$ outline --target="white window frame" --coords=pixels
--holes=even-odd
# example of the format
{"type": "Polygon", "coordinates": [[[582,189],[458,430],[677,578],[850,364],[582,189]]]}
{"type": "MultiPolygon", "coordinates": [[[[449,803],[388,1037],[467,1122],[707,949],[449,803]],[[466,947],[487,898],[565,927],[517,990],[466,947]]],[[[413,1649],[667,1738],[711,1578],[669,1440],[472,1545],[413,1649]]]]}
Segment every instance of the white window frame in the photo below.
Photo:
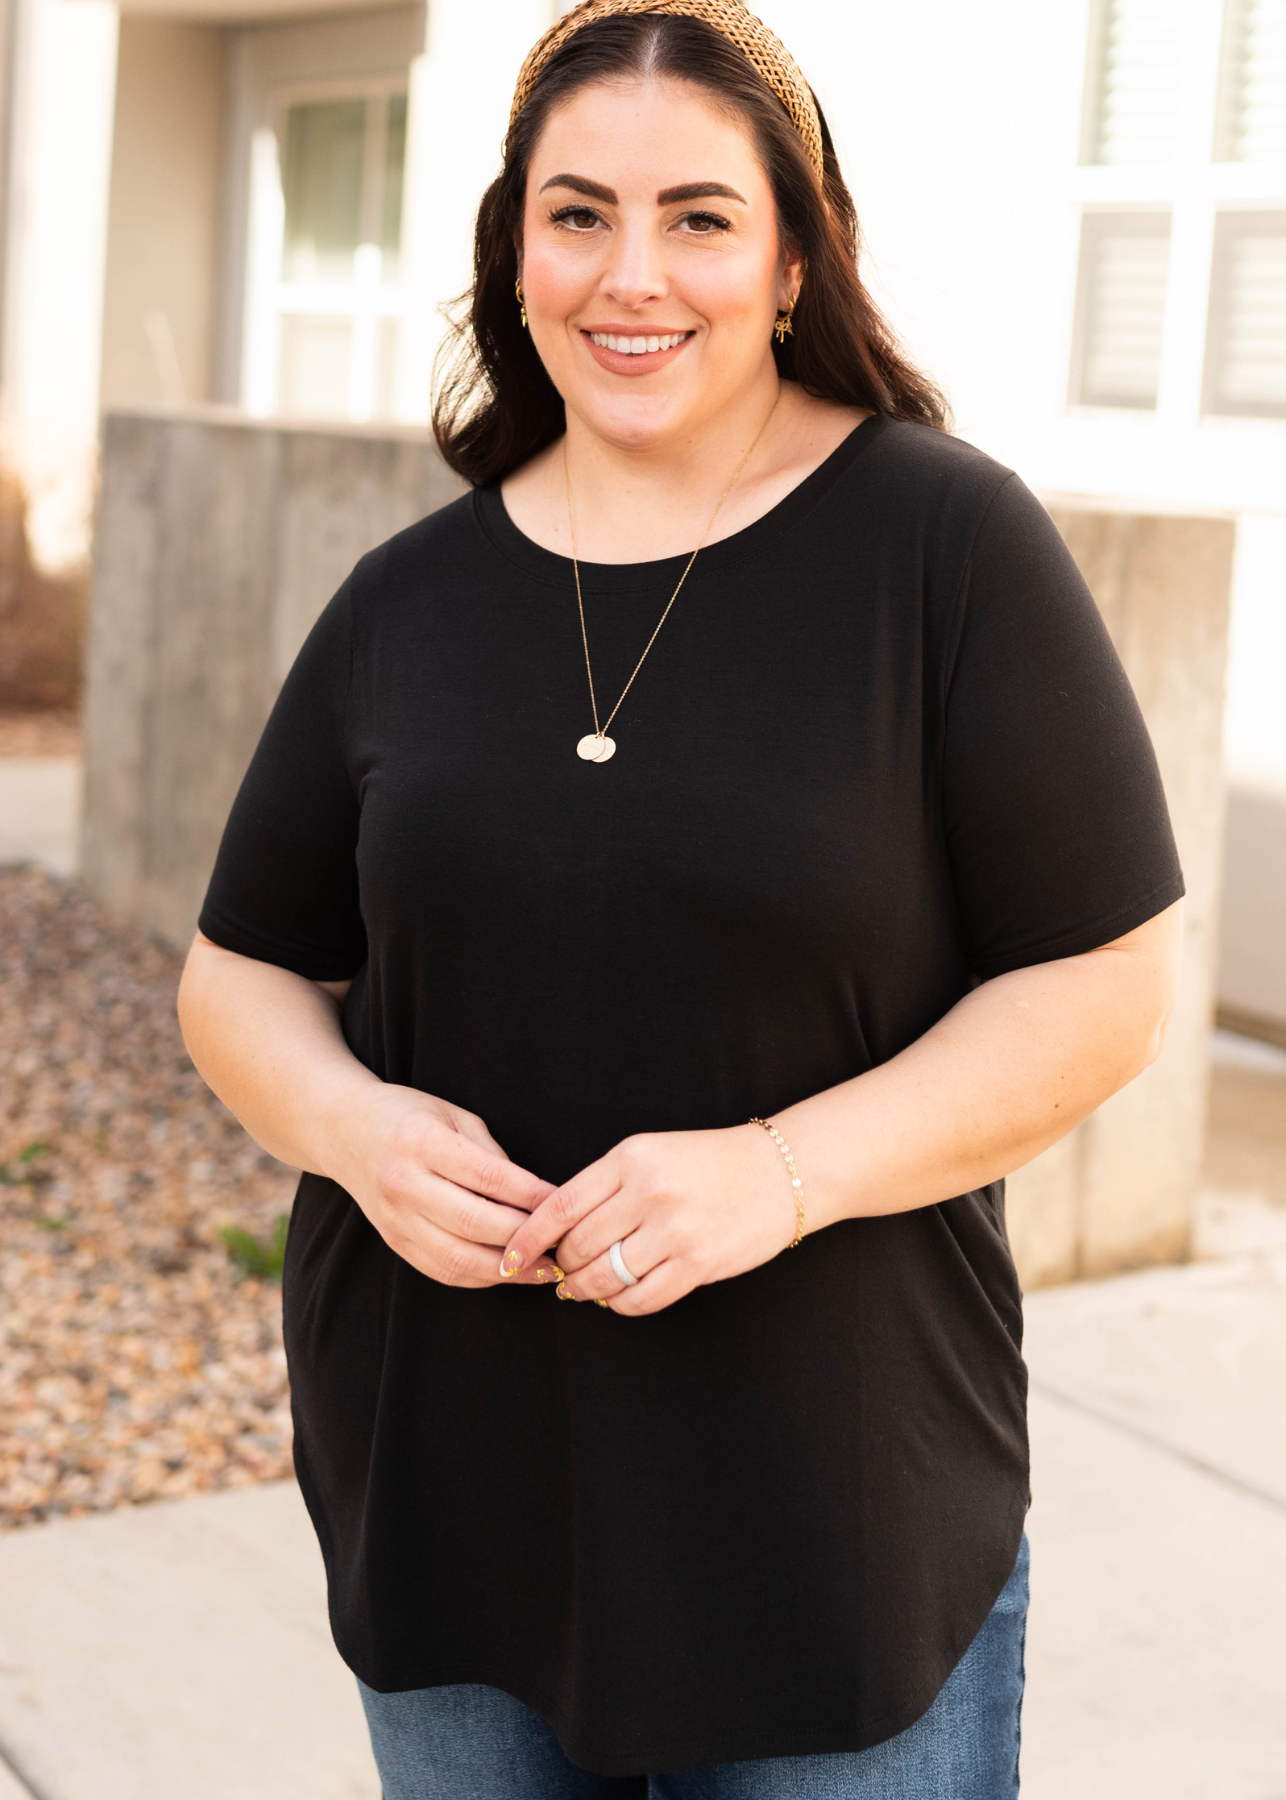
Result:
{"type": "Polygon", "coordinates": [[[245,410],[255,416],[272,416],[280,410],[281,324],[286,315],[350,319],[352,328],[347,420],[362,423],[374,418],[381,326],[386,319],[403,320],[409,308],[406,283],[383,284],[377,246],[361,245],[352,282],[288,282],[282,279],[285,220],[281,159],[290,107],[330,101],[389,99],[407,94],[407,80],[391,75],[290,83],[273,88],[271,98],[272,124],[258,129],[252,141],[242,399],[245,410]]]}
{"type": "MultiPolygon", "coordinates": [[[[1069,177],[1070,229],[1076,236],[1069,261],[1075,266],[1079,252],[1082,213],[1118,210],[1170,211],[1171,231],[1166,307],[1156,410],[1083,408],[1069,395],[1070,416],[1111,412],[1116,418],[1176,427],[1226,428],[1230,425],[1282,432],[1286,421],[1203,414],[1203,403],[1216,214],[1233,209],[1271,211],[1286,205],[1286,163],[1215,162],[1217,108],[1224,68],[1224,0],[1188,0],[1182,26],[1181,81],[1175,154],[1171,162],[1148,165],[1100,165],[1077,162],[1069,177]]],[[[1084,78],[1085,106],[1093,105],[1093,62],[1100,25],[1092,17],[1084,78]]],[[[1093,119],[1082,116],[1079,155],[1093,136],[1093,119]]],[[[1064,368],[1074,370],[1075,341],[1069,337],[1064,368]]]]}

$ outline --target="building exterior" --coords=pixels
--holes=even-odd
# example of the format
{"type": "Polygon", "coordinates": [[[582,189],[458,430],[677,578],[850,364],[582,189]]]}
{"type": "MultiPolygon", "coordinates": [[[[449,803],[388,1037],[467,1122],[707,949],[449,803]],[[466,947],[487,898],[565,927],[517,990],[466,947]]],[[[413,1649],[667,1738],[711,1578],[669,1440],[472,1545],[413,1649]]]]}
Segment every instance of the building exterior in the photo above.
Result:
{"type": "MultiPolygon", "coordinates": [[[[1037,490],[1159,510],[1234,515],[1238,533],[1227,735],[1231,796],[1224,1000],[1242,1015],[1286,1020],[1286,408],[1286,0],[901,0],[759,0],[758,10],[792,47],[826,109],[863,216],[871,277],[899,329],[948,389],[961,433],[1016,467],[1037,490]]],[[[563,7],[550,0],[429,0],[428,8],[336,0],[5,0],[0,315],[0,451],[26,489],[34,554],[51,569],[83,560],[90,537],[100,410],[216,403],[254,416],[424,423],[442,304],[467,285],[471,212],[497,161],[513,79],[525,50],[563,7]]]]}

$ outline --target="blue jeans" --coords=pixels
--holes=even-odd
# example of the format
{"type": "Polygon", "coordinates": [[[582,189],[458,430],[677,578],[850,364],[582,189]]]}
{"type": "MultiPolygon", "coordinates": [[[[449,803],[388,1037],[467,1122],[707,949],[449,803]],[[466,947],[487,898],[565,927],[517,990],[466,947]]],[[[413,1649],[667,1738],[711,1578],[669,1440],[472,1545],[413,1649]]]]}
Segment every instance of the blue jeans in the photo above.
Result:
{"type": "Polygon", "coordinates": [[[897,1736],[862,1752],[747,1761],[624,1778],[596,1776],[569,1762],[550,1726],[535,1712],[497,1688],[464,1684],[381,1695],[359,1683],[385,1800],[1017,1800],[1029,1550],[1025,1536],[1015,1568],[987,1620],[925,1715],[897,1736]]]}

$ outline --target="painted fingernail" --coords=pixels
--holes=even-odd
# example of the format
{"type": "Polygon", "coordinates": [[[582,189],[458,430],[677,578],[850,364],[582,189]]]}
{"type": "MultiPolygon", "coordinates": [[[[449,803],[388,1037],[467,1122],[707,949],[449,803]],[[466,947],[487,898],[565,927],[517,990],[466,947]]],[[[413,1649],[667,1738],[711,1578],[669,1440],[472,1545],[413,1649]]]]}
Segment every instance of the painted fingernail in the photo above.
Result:
{"type": "Polygon", "coordinates": [[[561,1281],[565,1279],[564,1272],[556,1265],[542,1265],[537,1267],[534,1273],[537,1283],[546,1284],[552,1281],[561,1281]]]}
{"type": "Polygon", "coordinates": [[[501,1260],[499,1274],[502,1279],[508,1279],[515,1275],[521,1270],[523,1263],[520,1254],[513,1250],[508,1250],[501,1260]]]}
{"type": "Polygon", "coordinates": [[[601,1308],[608,1309],[608,1302],[604,1299],[600,1298],[596,1298],[595,1304],[601,1308]]]}
{"type": "Polygon", "coordinates": [[[566,1301],[572,1301],[577,1298],[571,1295],[567,1290],[565,1279],[559,1282],[556,1288],[556,1295],[559,1300],[566,1301]]]}

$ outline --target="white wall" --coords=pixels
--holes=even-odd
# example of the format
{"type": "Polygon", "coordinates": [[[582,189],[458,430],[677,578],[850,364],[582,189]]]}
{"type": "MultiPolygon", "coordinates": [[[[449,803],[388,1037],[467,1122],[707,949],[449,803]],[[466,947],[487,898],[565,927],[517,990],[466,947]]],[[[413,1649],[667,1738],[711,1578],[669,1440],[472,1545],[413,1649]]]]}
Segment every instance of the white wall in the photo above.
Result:
{"type": "Polygon", "coordinates": [[[210,398],[216,287],[216,244],[223,173],[224,32],[210,26],[128,16],[121,20],[104,303],[102,393],[103,406],[180,405],[210,398]]]}
{"type": "Polygon", "coordinates": [[[103,0],[19,0],[15,50],[15,93],[8,205],[0,451],[27,488],[32,549],[42,567],[61,570],[82,560],[88,551],[95,466],[110,153],[116,64],[117,10],[103,0]]]}
{"type": "Polygon", "coordinates": [[[561,9],[541,0],[430,0],[425,52],[412,64],[408,124],[405,251],[411,303],[403,338],[399,386],[399,417],[411,422],[428,415],[432,360],[444,328],[440,308],[466,290],[471,278],[473,224],[481,194],[497,173],[514,85],[524,56],[561,9]]]}
{"type": "MultiPolygon", "coordinates": [[[[1162,509],[1232,512],[1240,520],[1227,717],[1231,774],[1286,791],[1286,707],[1280,698],[1286,661],[1286,421],[1202,420],[1197,413],[1206,272],[1199,223],[1176,248],[1170,271],[1173,294],[1157,415],[1068,411],[1066,401],[1081,200],[1118,195],[1135,172],[1077,167],[1090,0],[905,0],[893,7],[866,0],[762,0],[757,9],[789,45],[822,100],[857,202],[868,248],[867,274],[900,334],[949,393],[960,434],[1012,465],[1041,492],[1103,496],[1162,509]]],[[[1191,213],[1239,187],[1286,199],[1281,170],[1208,170],[1209,116],[1193,104],[1175,178],[1157,196],[1177,192],[1191,213]]],[[[1189,81],[1200,87],[1217,51],[1218,0],[1190,0],[1189,81]]]]}

